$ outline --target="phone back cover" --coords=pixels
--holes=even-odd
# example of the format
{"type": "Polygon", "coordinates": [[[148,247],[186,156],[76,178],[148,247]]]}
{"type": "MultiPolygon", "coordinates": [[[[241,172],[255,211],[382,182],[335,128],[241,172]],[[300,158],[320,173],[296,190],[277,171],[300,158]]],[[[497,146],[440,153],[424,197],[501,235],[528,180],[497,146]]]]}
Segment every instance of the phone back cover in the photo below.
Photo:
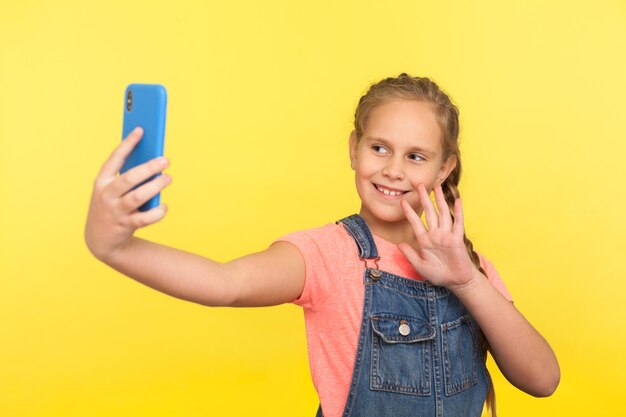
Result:
{"type": "MultiPolygon", "coordinates": [[[[167,93],[165,88],[158,84],[138,84],[134,83],[127,86],[124,96],[124,113],[122,139],[128,136],[137,126],[141,126],[144,131],[142,138],[128,157],[120,170],[120,175],[136,166],[163,155],[164,148],[165,125],[167,105],[167,93]],[[129,89],[132,90],[132,106],[129,112],[126,101],[129,89]]],[[[160,194],[157,195],[140,207],[140,212],[156,207],[160,204],[160,194]]],[[[151,180],[161,174],[157,174],[133,188],[134,189],[151,180]]]]}

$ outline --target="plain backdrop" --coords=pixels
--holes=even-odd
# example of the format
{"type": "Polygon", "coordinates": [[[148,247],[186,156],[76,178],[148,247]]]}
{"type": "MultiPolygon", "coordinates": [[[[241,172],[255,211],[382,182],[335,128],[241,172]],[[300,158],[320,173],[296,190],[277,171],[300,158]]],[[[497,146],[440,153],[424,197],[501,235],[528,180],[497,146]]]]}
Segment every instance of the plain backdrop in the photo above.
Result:
{"type": "Polygon", "coordinates": [[[83,231],[94,177],[120,139],[125,87],[132,82],[165,84],[169,94],[165,152],[170,159],[173,182],[161,196],[170,209],[163,221],[136,233],[141,237],[224,262],[264,248],[287,232],[323,225],[360,210],[348,157],[348,140],[358,99],[374,81],[403,72],[433,78],[461,109],[462,191],[468,237],[496,266],[520,309],[553,346],[562,367],[562,382],[552,398],[535,399],[510,386],[490,360],[501,416],[615,416],[623,410],[626,284],[624,198],[626,135],[623,106],[626,95],[626,3],[617,0],[571,1],[264,1],[18,1],[0,0],[0,415],[87,417],[313,416],[319,403],[309,372],[302,309],[289,304],[267,308],[211,308],[172,298],[131,280],[93,258],[84,244],[83,231]]]}

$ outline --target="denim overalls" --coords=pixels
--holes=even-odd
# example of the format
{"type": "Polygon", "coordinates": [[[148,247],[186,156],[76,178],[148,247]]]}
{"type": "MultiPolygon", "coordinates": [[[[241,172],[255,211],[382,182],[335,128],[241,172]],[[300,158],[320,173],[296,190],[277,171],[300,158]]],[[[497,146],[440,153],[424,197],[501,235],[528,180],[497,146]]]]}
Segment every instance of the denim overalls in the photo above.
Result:
{"type": "MultiPolygon", "coordinates": [[[[344,225],[357,243],[360,258],[364,261],[364,305],[352,380],[342,417],[480,417],[490,383],[490,377],[486,368],[486,342],[479,327],[456,296],[446,289],[429,283],[392,274],[378,269],[378,254],[371,232],[362,217],[355,214],[336,222],[344,225]]],[[[321,403],[315,417],[323,417],[321,403]]]]}

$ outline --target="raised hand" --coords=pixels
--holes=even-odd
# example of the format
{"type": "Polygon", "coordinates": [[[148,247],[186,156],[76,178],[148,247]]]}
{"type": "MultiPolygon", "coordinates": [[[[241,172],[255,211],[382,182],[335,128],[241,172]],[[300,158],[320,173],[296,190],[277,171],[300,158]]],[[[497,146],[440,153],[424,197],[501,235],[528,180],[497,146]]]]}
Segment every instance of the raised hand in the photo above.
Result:
{"type": "Polygon", "coordinates": [[[418,251],[405,242],[398,244],[399,249],[414,267],[419,274],[434,285],[446,287],[453,291],[470,283],[478,271],[472,262],[464,244],[464,231],[462,207],[460,198],[455,200],[454,213],[455,220],[453,223],[441,186],[437,186],[434,190],[438,212],[436,212],[424,184],[419,184],[417,188],[420,198],[420,203],[424,211],[428,228],[424,225],[421,219],[405,199],[401,201],[403,210],[414,231],[418,247],[418,251]]]}
{"type": "Polygon", "coordinates": [[[456,294],[480,327],[487,340],[491,352],[498,366],[506,378],[519,389],[536,396],[547,396],[552,394],[559,382],[560,374],[558,362],[550,346],[515,307],[500,294],[498,290],[485,279],[479,279],[483,276],[472,263],[463,241],[463,216],[460,198],[456,200],[454,206],[454,224],[440,186],[435,188],[435,199],[439,213],[436,212],[424,186],[420,184],[418,188],[420,203],[424,211],[428,228],[405,200],[401,202],[404,211],[414,230],[418,247],[416,251],[408,243],[400,243],[398,247],[421,275],[435,285],[446,287],[456,294]]]}
{"type": "Polygon", "coordinates": [[[126,137],[115,149],[103,165],[95,180],[85,230],[85,240],[89,249],[97,258],[104,260],[112,257],[126,245],[137,228],[144,227],[160,220],[166,215],[167,207],[163,204],[145,212],[139,212],[139,207],[171,183],[171,178],[168,174],[161,175],[134,190],[130,191],[133,187],[154,175],[160,172],[168,166],[168,161],[164,158],[156,158],[133,168],[118,177],[116,176],[126,159],[143,135],[143,129],[137,128],[126,137]]]}

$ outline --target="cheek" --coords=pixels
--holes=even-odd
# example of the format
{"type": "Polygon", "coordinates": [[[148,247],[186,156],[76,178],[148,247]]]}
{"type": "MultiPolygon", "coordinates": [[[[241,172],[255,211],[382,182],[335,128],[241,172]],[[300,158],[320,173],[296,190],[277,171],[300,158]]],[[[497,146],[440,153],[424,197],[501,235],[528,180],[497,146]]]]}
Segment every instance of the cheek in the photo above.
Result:
{"type": "Polygon", "coordinates": [[[420,183],[426,185],[427,189],[432,189],[437,180],[438,176],[438,171],[434,169],[415,169],[410,173],[411,182],[415,184],[420,183]]]}
{"type": "Polygon", "coordinates": [[[357,163],[356,162],[355,167],[356,175],[360,178],[370,178],[376,171],[372,163],[368,164],[367,161],[361,161],[357,163]]]}

